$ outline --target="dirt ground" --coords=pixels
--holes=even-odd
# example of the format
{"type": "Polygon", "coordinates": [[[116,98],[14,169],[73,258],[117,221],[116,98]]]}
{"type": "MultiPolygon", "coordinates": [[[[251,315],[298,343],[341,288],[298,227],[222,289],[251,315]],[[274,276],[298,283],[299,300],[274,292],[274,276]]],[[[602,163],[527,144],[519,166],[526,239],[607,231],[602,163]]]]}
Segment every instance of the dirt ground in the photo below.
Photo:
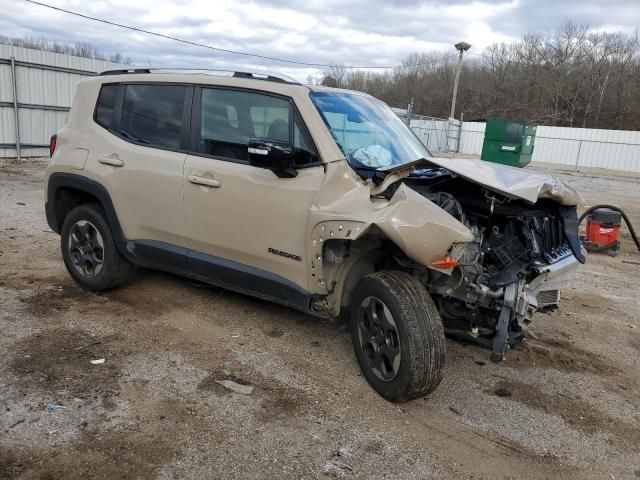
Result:
{"type": "MultiPolygon", "coordinates": [[[[523,350],[509,352],[504,364],[491,364],[488,351],[450,341],[444,383],[427,399],[400,405],[388,403],[376,394],[360,375],[347,333],[289,309],[166,274],[144,271],[132,285],[103,294],[88,294],[73,285],[61,261],[58,236],[49,230],[43,212],[43,167],[3,163],[0,172],[0,479],[302,478],[521,479],[527,478],[629,479],[640,478],[640,257],[625,232],[620,255],[591,254],[574,287],[562,292],[561,310],[537,316],[523,350]],[[233,394],[215,381],[229,379],[255,387],[251,395],[233,394]],[[89,360],[105,358],[105,364],[93,365],[89,360]]],[[[606,201],[624,207],[640,231],[640,179],[562,172],[558,176],[583,192],[588,205],[606,201]]]]}

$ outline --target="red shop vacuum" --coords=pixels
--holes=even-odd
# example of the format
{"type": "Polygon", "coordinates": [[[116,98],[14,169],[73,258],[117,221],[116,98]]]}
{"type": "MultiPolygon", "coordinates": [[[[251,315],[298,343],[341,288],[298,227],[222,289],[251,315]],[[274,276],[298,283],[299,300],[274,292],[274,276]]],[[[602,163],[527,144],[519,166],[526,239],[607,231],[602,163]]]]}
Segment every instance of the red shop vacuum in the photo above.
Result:
{"type": "Polygon", "coordinates": [[[640,243],[632,226],[626,214],[620,209],[614,206],[608,205],[597,205],[590,208],[582,214],[579,220],[579,225],[586,217],[586,234],[582,239],[583,244],[587,251],[607,251],[612,254],[615,255],[620,248],[620,242],[618,238],[623,218],[639,251],[640,249],[640,243]]]}

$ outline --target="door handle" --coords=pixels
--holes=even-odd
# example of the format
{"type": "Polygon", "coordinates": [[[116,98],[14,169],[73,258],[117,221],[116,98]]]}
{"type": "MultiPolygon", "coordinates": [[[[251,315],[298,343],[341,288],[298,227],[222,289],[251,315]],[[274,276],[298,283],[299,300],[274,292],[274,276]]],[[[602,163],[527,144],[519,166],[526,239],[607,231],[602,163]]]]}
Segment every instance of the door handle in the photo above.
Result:
{"type": "Polygon", "coordinates": [[[106,155],[102,155],[98,157],[98,162],[108,165],[116,167],[121,167],[125,164],[124,163],[121,159],[118,158],[117,154],[113,154],[110,156],[106,155]]]}
{"type": "Polygon", "coordinates": [[[188,178],[189,182],[193,184],[205,186],[210,187],[217,188],[221,186],[221,182],[215,179],[197,176],[195,175],[189,175],[188,178]]]}

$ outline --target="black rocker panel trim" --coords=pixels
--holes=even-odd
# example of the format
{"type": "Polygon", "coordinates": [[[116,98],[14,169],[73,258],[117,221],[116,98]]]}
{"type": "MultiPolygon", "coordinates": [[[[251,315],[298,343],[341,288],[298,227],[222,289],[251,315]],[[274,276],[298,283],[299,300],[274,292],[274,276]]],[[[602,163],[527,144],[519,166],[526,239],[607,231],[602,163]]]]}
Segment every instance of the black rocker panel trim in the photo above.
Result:
{"type": "Polygon", "coordinates": [[[133,263],[148,268],[162,270],[270,301],[309,313],[311,297],[309,293],[292,282],[278,275],[236,262],[163,242],[152,240],[136,240],[127,242],[127,251],[133,254],[133,263]]]}
{"type": "Polygon", "coordinates": [[[153,240],[137,240],[135,241],[127,241],[127,251],[132,257],[132,263],[145,268],[161,270],[182,275],[187,271],[187,256],[189,249],[171,244],[153,240]]]}
{"type": "Polygon", "coordinates": [[[311,296],[307,291],[285,278],[267,271],[252,267],[236,262],[190,250],[188,254],[187,262],[188,270],[209,282],[227,288],[291,307],[305,312],[309,311],[311,296]]]}

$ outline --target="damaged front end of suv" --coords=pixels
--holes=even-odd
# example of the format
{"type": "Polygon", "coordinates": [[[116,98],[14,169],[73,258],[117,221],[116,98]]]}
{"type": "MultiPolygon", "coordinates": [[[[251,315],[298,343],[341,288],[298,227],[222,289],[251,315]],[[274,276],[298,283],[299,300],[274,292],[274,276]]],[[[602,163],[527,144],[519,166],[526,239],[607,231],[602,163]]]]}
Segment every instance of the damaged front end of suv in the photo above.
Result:
{"type": "MultiPolygon", "coordinates": [[[[432,264],[430,268],[413,267],[436,302],[447,334],[491,348],[493,361],[502,361],[506,349],[523,341],[523,329],[532,319],[535,311],[548,311],[558,307],[561,290],[572,283],[579,262],[585,262],[579,241],[576,205],[581,199],[576,192],[553,178],[491,165],[481,165],[483,171],[490,170],[489,185],[470,180],[474,170],[480,174],[477,162],[458,160],[449,161],[445,170],[432,162],[444,162],[433,159],[403,178],[402,183],[433,203],[468,228],[473,238],[470,242],[453,244],[447,254],[447,261],[432,264]],[[518,180],[526,182],[529,191],[518,184],[518,180]]],[[[393,183],[380,194],[391,198],[396,191],[398,183],[393,183]]]]}
{"type": "MultiPolygon", "coordinates": [[[[322,206],[313,212],[315,228],[312,233],[311,275],[330,291],[329,298],[336,302],[341,298],[343,307],[348,304],[349,277],[358,278],[365,273],[381,270],[403,270],[419,280],[434,299],[447,335],[492,349],[491,360],[501,362],[507,349],[523,341],[523,331],[536,311],[549,311],[558,308],[561,290],[571,285],[579,265],[585,260],[578,234],[577,206],[582,200],[573,189],[552,177],[474,160],[429,158],[394,167],[377,169],[367,180],[368,188],[354,188],[334,202],[322,206]]],[[[337,314],[338,309],[329,304],[327,308],[337,314]]]]}

